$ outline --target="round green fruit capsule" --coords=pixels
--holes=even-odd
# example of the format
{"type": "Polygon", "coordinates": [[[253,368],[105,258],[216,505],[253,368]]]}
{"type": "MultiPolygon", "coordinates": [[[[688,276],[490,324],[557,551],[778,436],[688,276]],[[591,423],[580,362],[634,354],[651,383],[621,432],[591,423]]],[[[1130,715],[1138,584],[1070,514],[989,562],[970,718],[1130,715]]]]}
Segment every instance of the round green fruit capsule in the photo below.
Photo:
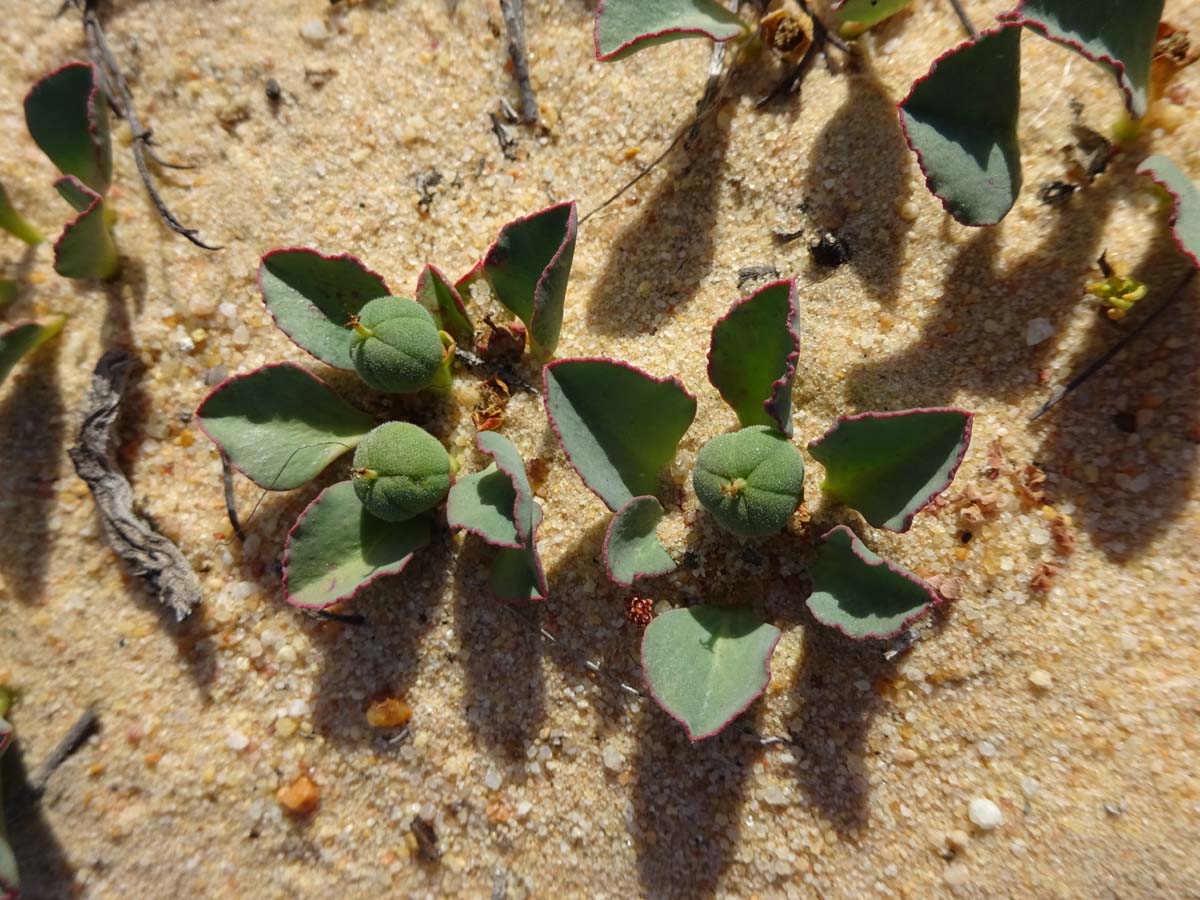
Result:
{"type": "Polygon", "coordinates": [[[426,431],[411,423],[393,422],[378,427],[371,431],[356,448],[352,473],[352,481],[357,495],[368,512],[380,519],[393,522],[408,520],[434,507],[446,497],[451,483],[450,458],[440,442],[426,431]]]}
{"type": "Polygon", "coordinates": [[[350,356],[356,370],[367,384],[377,389],[391,393],[411,393],[431,385],[437,379],[443,368],[445,349],[435,320],[424,307],[414,301],[393,297],[382,297],[367,303],[352,324],[350,356]]]}
{"type": "Polygon", "coordinates": [[[693,476],[694,489],[700,502],[723,528],[742,538],[769,536],[783,530],[803,495],[804,463],[800,452],[786,437],[767,426],[755,426],[715,437],[704,446],[698,455],[693,476]]]}

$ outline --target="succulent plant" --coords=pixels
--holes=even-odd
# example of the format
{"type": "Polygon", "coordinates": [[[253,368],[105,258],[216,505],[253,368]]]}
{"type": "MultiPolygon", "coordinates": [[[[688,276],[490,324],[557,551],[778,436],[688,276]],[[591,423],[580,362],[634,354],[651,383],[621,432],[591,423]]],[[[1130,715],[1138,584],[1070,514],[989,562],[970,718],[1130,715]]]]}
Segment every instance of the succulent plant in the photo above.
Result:
{"type": "Polygon", "coordinates": [[[1,385],[21,358],[57,335],[61,330],[66,320],[66,316],[51,316],[42,319],[17,323],[3,328],[0,332],[0,383],[1,385]]]}
{"type": "Polygon", "coordinates": [[[433,316],[420,303],[393,297],[382,297],[369,302],[351,320],[350,357],[356,371],[369,386],[389,393],[412,393],[427,387],[436,387],[444,392],[450,385],[450,365],[453,359],[453,339],[447,334],[444,342],[433,316]]]}
{"type": "Polygon", "coordinates": [[[36,245],[41,243],[46,239],[40,230],[26,220],[14,207],[3,184],[0,184],[0,228],[6,231],[29,245],[36,245]]]}
{"type": "Polygon", "coordinates": [[[64,175],[54,184],[60,195],[76,210],[77,216],[66,225],[54,247],[55,271],[66,277],[80,279],[112,279],[119,270],[119,260],[111,231],[114,215],[104,201],[112,178],[112,152],[106,99],[97,70],[91,64],[71,63],[47,75],[37,82],[25,98],[24,105],[27,125],[32,138],[64,175]]]}
{"type": "Polygon", "coordinates": [[[443,447],[432,435],[415,425],[405,422],[388,422],[372,430],[357,446],[351,475],[356,494],[369,513],[387,522],[403,522],[431,509],[445,498],[450,488],[451,478],[450,458],[443,447]]]}
{"type": "Polygon", "coordinates": [[[715,437],[703,447],[696,460],[693,483],[697,498],[724,529],[741,538],[763,537],[782,532],[802,498],[804,482],[804,461],[799,449],[780,433],[766,426],[754,426],[715,437]]]}

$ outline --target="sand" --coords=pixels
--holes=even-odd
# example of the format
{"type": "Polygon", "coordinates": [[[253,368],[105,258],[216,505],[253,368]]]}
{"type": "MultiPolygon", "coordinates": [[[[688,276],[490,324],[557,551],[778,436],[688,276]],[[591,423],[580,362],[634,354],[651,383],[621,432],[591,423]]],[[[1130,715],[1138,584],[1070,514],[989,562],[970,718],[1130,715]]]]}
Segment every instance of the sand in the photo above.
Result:
{"type": "MultiPolygon", "coordinates": [[[[163,229],[144,198],[119,125],[114,199],[124,274],[113,286],[69,282],[53,274],[50,248],[0,241],[23,292],[6,318],[69,312],[68,328],[0,387],[0,681],[15,690],[19,764],[33,770],[86,707],[96,707],[103,730],[55,773],[39,805],[7,809],[29,897],[859,897],[1180,898],[1200,895],[1197,562],[1197,289],[1087,387],[1036,424],[1027,415],[1122,333],[1081,290],[1101,250],[1130,263],[1160,299],[1186,269],[1136,163],[1147,151],[1164,152],[1200,180],[1200,65],[1184,72],[1136,148],[1060,211],[1039,203],[1036,188],[1063,175],[1075,99],[1087,126],[1107,131],[1118,115],[1117,89],[1104,73],[1045,41],[1026,36],[1022,125],[1026,189],[1003,225],[978,231],[954,224],[926,191],[894,118],[893,102],[962,31],[945,3],[924,0],[862,41],[867,66],[853,74],[815,66],[797,98],[754,109],[778,73],[771,61],[746,62],[699,139],[581,227],[559,356],[604,354],[683,379],[701,409],[667,478],[677,487],[663,539],[686,565],[642,590],[660,606],[740,598],[784,630],[767,695],[720,736],[696,745],[650,701],[618,686],[640,684],[638,629],[624,621],[627,593],[606,582],[598,558],[607,512],[565,463],[535,397],[515,396],[503,429],[527,458],[547,461],[541,540],[553,596],[543,608],[513,612],[486,597],[486,548],[447,536],[347,606],[370,624],[318,623],[283,603],[278,563],[288,525],[321,488],[343,476],[336,466],[307,488],[263,498],[240,544],[224,516],[218,455],[189,417],[216,379],[285,358],[311,367],[355,402],[429,426],[470,469],[475,376],[458,374],[459,405],[406,401],[392,406],[309,358],[271,325],[254,281],[260,255],[287,245],[354,253],[406,294],[426,261],[456,276],[472,265],[505,221],[566,198],[590,212],[686,127],[707,73],[708,46],[686,41],[610,65],[592,61],[591,2],[537,2],[529,11],[531,63],[546,128],[518,128],[517,160],[505,160],[487,118],[502,97],[515,101],[498,10],[484,3],[362,2],[334,10],[323,0],[117,1],[105,24],[164,153],[199,165],[163,179],[163,194],[182,220],[226,249],[208,255],[163,229]],[[903,536],[861,530],[876,550],[936,581],[955,602],[916,629],[916,646],[889,663],[877,643],[853,645],[815,624],[804,608],[804,566],[819,526],[856,518],[821,501],[818,464],[809,465],[807,515],[788,535],[743,549],[698,512],[687,478],[700,445],[736,423],[703,374],[710,326],[738,296],[737,271],[762,264],[799,279],[804,347],[795,392],[797,439],[817,437],[839,413],[952,403],[978,412],[972,447],[952,489],[903,536]],[[184,549],[206,588],[203,606],[177,627],[106,548],[91,499],[66,458],[95,360],[110,346],[131,348],[143,369],[122,433],[122,456],[143,509],[184,549]],[[813,266],[803,239],[780,246],[772,232],[836,226],[854,254],[836,271],[813,266]],[[369,727],[364,710],[378,697],[403,697],[414,713],[405,734],[369,727]],[[305,774],[320,790],[312,815],[290,816],[275,795],[305,774]],[[426,862],[408,829],[418,815],[431,822],[442,857],[426,862]],[[985,831],[968,818],[972,800],[994,802],[1003,824],[985,831]],[[419,182],[433,169],[443,176],[423,208],[419,182]],[[277,107],[264,94],[268,77],[284,90],[277,107]],[[1035,581],[1044,562],[1057,568],[1051,585],[1035,581]]],[[[35,77],[85,53],[76,13],[53,19],[54,4],[0,0],[0,119],[9,137],[0,176],[19,208],[53,234],[65,218],[51,166],[24,132],[20,101],[35,77]]],[[[1166,17],[1200,35],[1200,6],[1168,0],[1166,17]]],[[[244,518],[261,494],[243,479],[235,492],[244,518]]],[[[981,25],[1007,4],[975,1],[967,6],[981,25]]]]}

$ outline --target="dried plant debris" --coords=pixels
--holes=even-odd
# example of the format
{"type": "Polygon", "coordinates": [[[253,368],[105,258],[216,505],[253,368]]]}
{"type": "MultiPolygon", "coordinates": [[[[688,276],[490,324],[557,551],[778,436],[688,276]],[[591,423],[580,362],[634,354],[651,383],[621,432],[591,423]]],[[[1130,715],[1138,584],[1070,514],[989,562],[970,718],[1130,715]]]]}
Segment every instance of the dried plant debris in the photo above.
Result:
{"type": "Polygon", "coordinates": [[[134,574],[143,580],[161,602],[173,610],[180,621],[202,600],[200,584],[190,564],[175,544],[152,528],[146,520],[134,512],[133,491],[115,459],[116,425],[123,396],[129,384],[134,360],[123,351],[115,350],[103,354],[94,371],[92,387],[76,442],[69,452],[76,471],[88,486],[98,507],[110,546],[134,574]]]}

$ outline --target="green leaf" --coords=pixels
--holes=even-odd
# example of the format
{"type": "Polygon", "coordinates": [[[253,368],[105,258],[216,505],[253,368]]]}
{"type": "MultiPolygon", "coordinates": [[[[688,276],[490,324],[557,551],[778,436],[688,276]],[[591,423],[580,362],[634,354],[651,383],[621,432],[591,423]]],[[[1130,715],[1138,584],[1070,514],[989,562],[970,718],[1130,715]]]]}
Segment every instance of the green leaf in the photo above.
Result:
{"type": "Polygon", "coordinates": [[[45,238],[41,231],[26,220],[14,207],[3,184],[0,182],[0,228],[8,232],[19,239],[32,246],[43,242],[45,238]]]}
{"type": "Polygon", "coordinates": [[[657,617],[645,630],[642,645],[643,670],[652,696],[666,712],[685,726],[690,740],[697,741],[717,734],[761,695],[770,681],[770,659],[781,634],[778,628],[759,622],[749,610],[739,607],[698,606],[670,611],[657,617]]]}
{"type": "Polygon", "coordinates": [[[288,535],[283,562],[283,584],[287,602],[301,608],[322,609],[348,599],[379,577],[398,574],[406,567],[415,552],[428,544],[430,537],[430,517],[418,516],[399,523],[384,522],[368,513],[358,499],[352,484],[348,480],[325,489],[301,515],[288,535]]]}
{"type": "Polygon", "coordinates": [[[891,17],[911,4],[912,0],[839,0],[833,6],[842,22],[855,26],[853,32],[857,34],[891,17]]]}
{"type": "Polygon", "coordinates": [[[656,529],[664,514],[663,506],[655,496],[636,497],[615,514],[607,530],[603,553],[608,575],[615,583],[628,587],[638,578],[658,576],[675,570],[676,563],[657,538],[656,529]]]}
{"type": "Polygon", "coordinates": [[[823,536],[823,542],[810,568],[813,590],[806,604],[818,621],[854,639],[895,637],[939,600],[931,588],[912,573],[883,559],[872,552],[845,526],[838,526],[823,536]]]}
{"type": "Polygon", "coordinates": [[[950,484],[969,446],[974,415],[963,410],[934,408],[885,413],[871,412],[840,418],[826,434],[808,445],[809,452],[827,469],[822,489],[836,499],[859,511],[870,525],[900,532],[909,530],[915,515],[950,484]]]}
{"type": "Polygon", "coordinates": [[[464,300],[454,285],[447,280],[441,271],[431,265],[427,265],[422,271],[419,277],[416,292],[416,300],[430,312],[438,322],[441,329],[449,333],[457,340],[470,344],[474,339],[475,329],[466,311],[464,300]]]}
{"type": "Polygon", "coordinates": [[[1033,29],[1054,41],[1069,47],[1112,72],[1116,77],[1128,108],[1135,117],[1144,116],[1147,106],[1153,49],[1157,38],[1157,28],[1164,9],[1164,0],[1023,0],[1015,11],[1004,16],[1033,29]]]}
{"type": "MultiPolygon", "coordinates": [[[[17,900],[20,892],[20,880],[15,856],[7,840],[3,818],[3,796],[0,790],[0,898],[7,900],[17,900]]],[[[6,698],[0,708],[0,759],[11,742],[12,726],[4,717],[7,713],[8,702],[6,698]]],[[[5,696],[3,690],[0,688],[0,694],[5,696]]]]}
{"type": "Polygon", "coordinates": [[[900,104],[901,121],[911,148],[915,151],[930,190],[941,199],[946,210],[963,224],[978,226],[998,223],[1012,207],[1023,183],[1017,129],[1020,98],[1020,28],[1011,26],[984,33],[937,59],[927,75],[915,82],[908,96],[900,104]]]}
{"type": "Polygon", "coordinates": [[[265,304],[280,328],[300,347],[318,359],[336,368],[353,370],[347,326],[352,316],[357,314],[371,300],[392,294],[383,279],[351,255],[325,256],[312,249],[282,249],[273,251],[262,257],[259,270],[259,283],[265,304]]]}
{"type": "Polygon", "coordinates": [[[103,198],[72,175],[57,181],[55,186],[80,214],[67,224],[54,246],[54,268],[57,273],[68,278],[110,280],[118,274],[120,261],[109,225],[109,214],[103,198]]]}
{"type": "Polygon", "coordinates": [[[27,125],[33,139],[63,174],[76,177],[97,194],[104,195],[110,186],[112,173],[112,157],[107,102],[92,65],[83,63],[71,63],[42,78],[27,94],[24,104],[27,125]]]}
{"type": "Polygon", "coordinates": [[[708,359],[708,378],[739,417],[742,426],[772,425],[788,437],[792,436],[791,395],[800,349],[798,298],[794,280],[774,282],[734,304],[726,315],[714,325],[708,359]]]}
{"type": "Polygon", "coordinates": [[[614,513],[638,496],[657,495],[659,472],[675,458],[678,444],[696,416],[696,400],[676,378],[657,379],[627,364],[603,359],[564,359],[547,365],[543,370],[544,400],[547,414],[569,460],[590,490],[597,494],[614,513]]]}
{"type": "Polygon", "coordinates": [[[753,426],[740,431],[716,436],[707,443],[698,454],[693,475],[693,485],[700,502],[714,517],[721,527],[742,538],[769,536],[782,531],[802,498],[804,485],[804,464],[802,454],[787,438],[766,426],[753,426]]]}
{"type": "Polygon", "coordinates": [[[1193,265],[1200,268],[1200,190],[1173,161],[1164,156],[1154,155],[1143,160],[1137,174],[1149,175],[1171,195],[1173,202],[1173,209],[1170,221],[1178,247],[1190,258],[1193,265]]]}
{"type": "Polygon", "coordinates": [[[706,37],[717,42],[723,42],[747,33],[747,28],[738,16],[716,0],[602,0],[597,10],[594,30],[596,58],[603,61],[617,60],[645,48],[689,37],[706,37]]]}
{"type": "Polygon", "coordinates": [[[0,332],[0,383],[1,385],[21,358],[58,334],[68,317],[60,315],[45,318],[41,320],[18,323],[10,326],[0,332]]]}
{"type": "Polygon", "coordinates": [[[495,462],[483,471],[460,479],[451,489],[447,507],[447,521],[452,529],[470,531],[500,549],[492,564],[490,584],[498,599],[506,601],[541,600],[547,596],[548,588],[536,544],[536,534],[542,520],[542,510],[535,500],[519,451],[509,439],[496,432],[480,432],[476,439],[480,450],[492,456],[495,462]]]}
{"type": "Polygon", "coordinates": [[[300,486],[319,474],[330,462],[356,446],[373,427],[373,418],[346,403],[325,383],[293,363],[269,365],[247,374],[235,376],[218,385],[196,409],[197,421],[208,436],[228,454],[233,465],[261,487],[270,490],[289,490],[300,486]]]}
{"type": "MultiPolygon", "coordinates": [[[[564,302],[573,260],[578,225],[576,204],[571,202],[551,207],[505,225],[496,241],[482,259],[482,272],[501,303],[518,317],[528,328],[533,352],[541,359],[550,358],[557,346],[561,329],[564,302]]],[[[469,287],[470,274],[462,280],[469,287]]]]}

